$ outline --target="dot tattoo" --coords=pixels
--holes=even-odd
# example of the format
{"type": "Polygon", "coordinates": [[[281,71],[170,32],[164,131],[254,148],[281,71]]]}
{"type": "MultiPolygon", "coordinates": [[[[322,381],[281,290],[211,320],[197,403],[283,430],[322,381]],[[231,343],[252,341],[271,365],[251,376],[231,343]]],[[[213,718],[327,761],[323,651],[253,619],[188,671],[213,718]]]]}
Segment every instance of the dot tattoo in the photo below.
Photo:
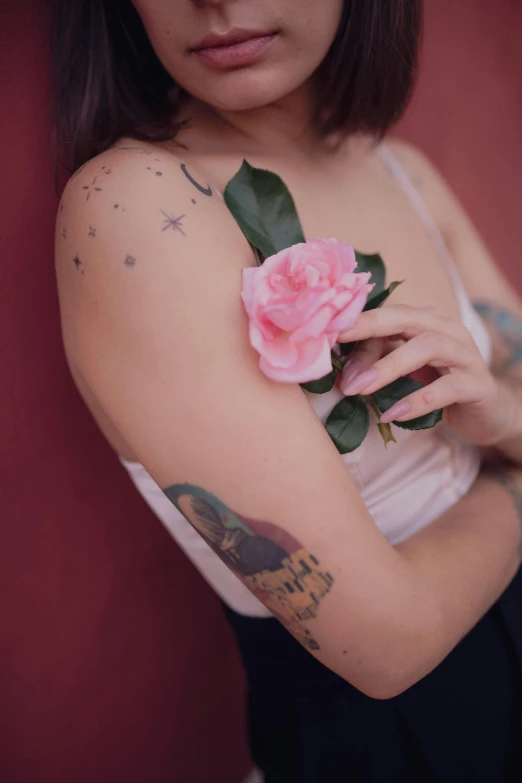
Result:
{"type": "Polygon", "coordinates": [[[191,201],[193,204],[196,204],[196,200],[192,198],[191,201]]]}
{"type": "Polygon", "coordinates": [[[180,168],[188,180],[203,194],[208,196],[212,196],[212,190],[210,186],[204,187],[197,182],[188,172],[185,164],[180,164],[180,168]]]}
{"type": "Polygon", "coordinates": [[[181,224],[181,220],[186,216],[182,215],[178,217],[172,217],[162,210],[160,210],[165,217],[165,224],[161,231],[164,231],[171,228],[180,232],[183,236],[187,236],[184,232],[181,224]]]}
{"type": "Polygon", "coordinates": [[[156,176],[162,176],[162,172],[158,171],[154,172],[156,173],[156,176]]]}

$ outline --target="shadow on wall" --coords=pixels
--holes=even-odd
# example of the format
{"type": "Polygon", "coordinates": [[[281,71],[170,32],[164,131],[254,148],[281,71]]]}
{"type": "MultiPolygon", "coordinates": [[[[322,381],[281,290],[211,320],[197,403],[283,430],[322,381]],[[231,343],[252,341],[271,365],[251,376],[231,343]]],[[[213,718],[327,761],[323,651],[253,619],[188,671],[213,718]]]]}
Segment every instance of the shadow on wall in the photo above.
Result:
{"type": "MultiPolygon", "coordinates": [[[[2,543],[0,578],[0,778],[3,783],[117,783],[200,783],[209,779],[238,783],[250,768],[242,725],[242,681],[238,659],[216,599],[141,500],[86,411],[73,386],[63,358],[53,267],[53,232],[56,207],[47,129],[49,104],[46,41],[50,2],[43,0],[0,1],[0,98],[5,120],[0,126],[3,182],[0,236],[0,327],[2,438],[0,457],[2,543]]],[[[522,28],[522,5],[516,0],[428,0],[425,57],[418,95],[400,131],[425,149],[441,168],[469,210],[504,269],[522,288],[522,270],[514,266],[520,243],[522,105],[519,98],[522,58],[514,33],[522,28]]]]}

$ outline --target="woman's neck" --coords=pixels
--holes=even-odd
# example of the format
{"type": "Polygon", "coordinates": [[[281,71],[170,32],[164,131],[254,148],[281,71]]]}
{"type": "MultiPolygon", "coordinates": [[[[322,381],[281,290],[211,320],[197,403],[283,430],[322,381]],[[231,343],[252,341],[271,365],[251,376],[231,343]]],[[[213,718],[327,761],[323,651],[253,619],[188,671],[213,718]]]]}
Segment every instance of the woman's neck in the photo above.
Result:
{"type": "Polygon", "coordinates": [[[330,154],[335,146],[333,138],[324,139],[311,124],[311,103],[308,90],[304,87],[281,100],[265,106],[245,111],[224,111],[193,99],[187,106],[187,115],[190,119],[190,135],[194,140],[194,132],[210,153],[209,144],[216,151],[223,151],[232,149],[271,158],[304,155],[308,160],[330,154]]]}

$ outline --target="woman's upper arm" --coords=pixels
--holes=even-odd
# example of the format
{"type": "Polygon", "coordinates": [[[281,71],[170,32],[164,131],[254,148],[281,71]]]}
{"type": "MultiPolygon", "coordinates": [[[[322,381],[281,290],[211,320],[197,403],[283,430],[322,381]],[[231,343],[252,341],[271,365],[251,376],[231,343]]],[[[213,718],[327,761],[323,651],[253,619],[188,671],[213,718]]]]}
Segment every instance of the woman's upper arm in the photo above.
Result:
{"type": "Polygon", "coordinates": [[[478,230],[451,189],[428,159],[410,144],[394,140],[388,144],[419,189],[430,211],[435,218],[455,261],[467,292],[472,302],[484,320],[493,339],[493,368],[501,372],[508,366],[522,377],[522,301],[514,287],[506,278],[492,257],[478,230]]]}
{"type": "Polygon", "coordinates": [[[372,521],[345,466],[299,386],[271,382],[259,371],[257,356],[248,344],[246,316],[240,298],[242,268],[252,263],[249,248],[219,197],[198,192],[173,160],[159,162],[161,177],[146,170],[151,157],[120,152],[98,157],[69,183],[56,226],[57,264],[65,342],[77,368],[104,409],[154,479],[227,564],[315,655],[363,689],[382,664],[382,641],[392,621],[404,625],[408,604],[397,556],[372,521]]]}

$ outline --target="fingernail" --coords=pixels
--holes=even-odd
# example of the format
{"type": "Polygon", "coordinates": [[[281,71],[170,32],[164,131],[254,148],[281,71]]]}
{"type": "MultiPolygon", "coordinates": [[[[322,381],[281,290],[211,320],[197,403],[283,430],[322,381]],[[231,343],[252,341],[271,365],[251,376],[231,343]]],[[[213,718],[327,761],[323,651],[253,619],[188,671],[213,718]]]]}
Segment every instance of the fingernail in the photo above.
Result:
{"type": "Polygon", "coordinates": [[[361,361],[357,359],[350,359],[345,363],[342,376],[342,384],[347,385],[360,371],[362,367],[361,361]]]}
{"type": "Polygon", "coordinates": [[[401,401],[395,404],[384,413],[382,414],[380,419],[381,423],[388,423],[400,418],[409,412],[411,407],[409,402],[405,401],[401,401]]]}
{"type": "Polygon", "coordinates": [[[341,386],[342,392],[347,396],[358,394],[376,380],[377,374],[375,370],[368,370],[359,374],[358,374],[345,384],[344,380],[341,386]]]}

